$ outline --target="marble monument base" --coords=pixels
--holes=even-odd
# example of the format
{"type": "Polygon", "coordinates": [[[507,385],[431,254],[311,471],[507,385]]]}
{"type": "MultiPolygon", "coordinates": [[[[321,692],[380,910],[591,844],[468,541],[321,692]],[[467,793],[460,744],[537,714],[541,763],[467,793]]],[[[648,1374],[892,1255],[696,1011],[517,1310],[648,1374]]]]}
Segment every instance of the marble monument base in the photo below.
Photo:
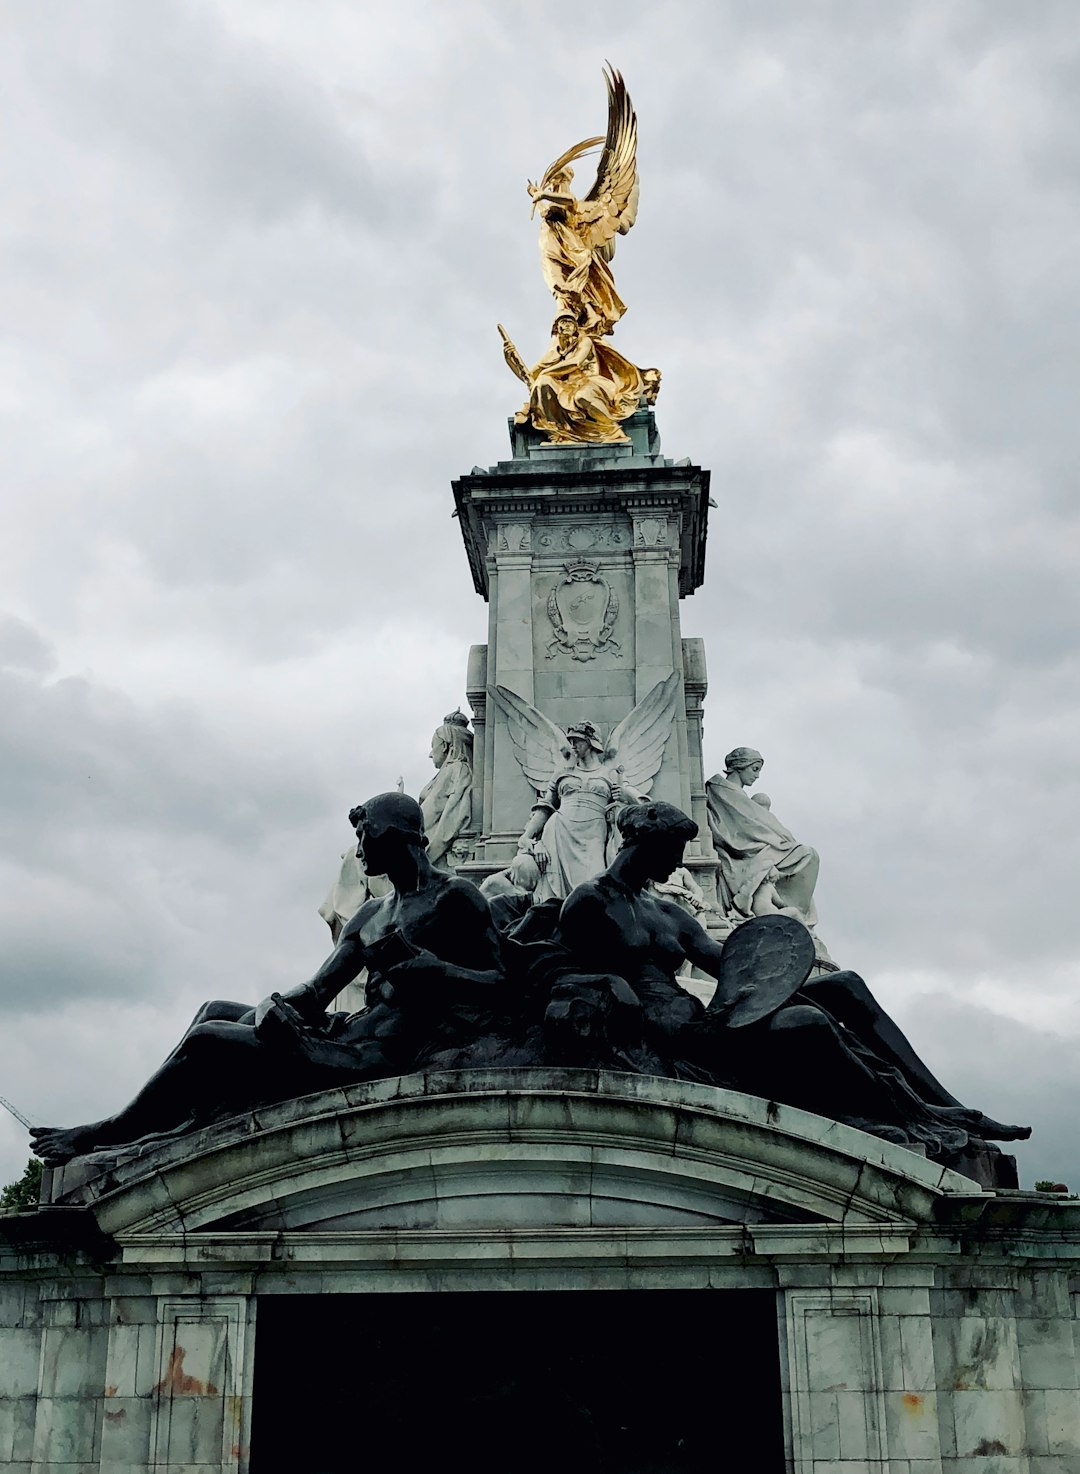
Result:
{"type": "MultiPolygon", "coordinates": [[[[683,1438],[682,1467],[838,1474],[1073,1474],[1080,1466],[1080,1205],[1037,1193],[983,1190],[973,1181],[848,1127],[761,1099],[682,1082],[604,1072],[526,1070],[415,1075],[337,1090],[249,1113],[190,1136],[76,1162],[48,1175],[41,1210],[0,1218],[0,1466],[18,1473],[277,1470],[285,1326],[337,1327],[328,1344],[291,1345],[306,1394],[290,1404],[291,1428],[309,1431],[323,1470],[336,1468],[321,1425],[332,1416],[390,1460],[391,1400],[366,1394],[383,1357],[400,1384],[405,1344],[392,1326],[413,1326],[428,1366],[452,1308],[483,1291],[491,1326],[534,1325],[536,1337],[554,1335],[550,1291],[604,1292],[566,1305],[567,1345],[578,1355],[584,1306],[594,1307],[593,1352],[663,1398],[642,1412],[654,1439],[683,1438]],[[756,1370],[737,1397],[755,1421],[733,1415],[734,1344],[756,1370]],[[355,1401],[312,1402],[314,1388],[342,1390],[345,1364],[354,1370],[355,1401]],[[701,1400],[711,1388],[715,1443],[704,1452],[701,1400]],[[384,1295],[411,1297],[401,1322],[386,1318],[384,1295]],[[716,1379],[701,1378],[699,1361],[712,1355],[716,1379]]],[[[477,1469],[514,1392],[489,1356],[452,1411],[472,1427],[477,1469]]],[[[591,1395],[607,1408],[612,1377],[589,1378],[568,1369],[566,1419],[591,1395]]],[[[460,1347],[443,1342],[448,1377],[460,1347]]]]}

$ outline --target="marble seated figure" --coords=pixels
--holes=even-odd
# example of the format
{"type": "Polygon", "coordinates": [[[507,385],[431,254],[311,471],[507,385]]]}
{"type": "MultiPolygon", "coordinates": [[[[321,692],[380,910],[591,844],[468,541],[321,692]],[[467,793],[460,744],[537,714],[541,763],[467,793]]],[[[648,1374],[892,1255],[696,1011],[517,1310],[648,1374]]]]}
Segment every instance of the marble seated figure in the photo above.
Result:
{"type": "Polygon", "coordinates": [[[558,934],[576,964],[589,974],[611,973],[626,983],[640,1002],[643,1040],[676,1073],[729,1085],[843,1120],[904,1143],[919,1143],[936,1156],[963,1150],[969,1139],[1022,1139],[1030,1129],[1000,1123],[962,1105],[937,1081],[859,975],[845,970],[808,980],[814,949],[804,926],[792,917],[774,915],[750,920],[721,944],[678,904],[650,892],[651,885],[666,882],[681,864],[685,844],[696,836],[697,824],[672,805],[658,802],[624,808],[618,819],[624,843],[606,873],[575,889],[562,907],[558,934]],[[718,979],[718,989],[707,1009],[678,985],[677,974],[686,960],[718,979]],[[737,955],[744,965],[741,987],[733,994],[729,977],[737,955]],[[736,1003],[750,1022],[733,1026],[736,1003]]]}
{"type": "MultiPolygon", "coordinates": [[[[367,900],[384,896],[389,893],[391,886],[384,876],[367,874],[357,854],[355,835],[353,842],[342,855],[338,875],[318,911],[330,928],[332,940],[337,941],[345,925],[367,900]]],[[[349,826],[355,831],[357,808],[349,812],[349,826]]]]}
{"type": "MultiPolygon", "coordinates": [[[[649,888],[650,893],[672,901],[712,931],[715,938],[722,940],[733,928],[715,904],[709,901],[690,870],[682,865],[675,870],[667,881],[651,882],[649,888]]],[[[693,972],[693,965],[687,960],[677,974],[685,988],[688,984],[693,972]]],[[[690,990],[697,992],[700,985],[694,984],[690,990]]]]}
{"type": "Polygon", "coordinates": [[[461,837],[471,825],[471,800],[473,780],[473,735],[464,714],[458,709],[445,717],[432,736],[430,755],[437,772],[420,792],[419,799],[428,845],[428,857],[432,864],[451,869],[468,855],[468,851],[459,855],[461,837]]]}
{"type": "Polygon", "coordinates": [[[379,795],[354,809],[359,858],[365,872],[387,876],[389,894],[368,899],[343,927],[333,952],[309,981],[282,995],[274,994],[257,1006],[221,1000],[203,1004],[177,1047],[129,1105],[101,1121],[70,1128],[34,1128],[32,1148],[50,1166],[78,1155],[131,1143],[146,1136],[192,1128],[239,1111],[350,1082],[413,1069],[421,1049],[472,1035],[487,1029],[502,988],[499,939],[486,902],[474,885],[433,868],[427,858],[421,810],[416,800],[397,792],[379,795]],[[353,1015],[325,1013],[328,1003],[366,967],[369,971],[368,1007],[353,1015]]]}
{"type": "Polygon", "coordinates": [[[710,778],[706,787],[709,824],[719,862],[718,888],[723,912],[735,920],[776,913],[794,916],[812,929],[818,920],[813,896],[820,867],[818,852],[797,840],[771,812],[771,802],[765,794],[750,795],[749,790],[761,774],[764,762],[762,755],[751,747],[736,747],[724,757],[725,771],[710,778]]]}

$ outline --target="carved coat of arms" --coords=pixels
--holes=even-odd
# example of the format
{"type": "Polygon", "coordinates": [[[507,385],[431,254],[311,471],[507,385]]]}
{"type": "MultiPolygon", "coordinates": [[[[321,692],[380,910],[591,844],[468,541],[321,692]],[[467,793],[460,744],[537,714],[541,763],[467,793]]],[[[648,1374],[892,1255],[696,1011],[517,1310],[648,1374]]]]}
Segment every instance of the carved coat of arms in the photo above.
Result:
{"type": "Polygon", "coordinates": [[[599,563],[583,560],[564,563],[564,575],[551,591],[547,603],[547,611],[554,630],[554,639],[547,645],[547,657],[552,659],[556,651],[571,655],[577,661],[591,660],[602,650],[610,650],[617,654],[621,653],[619,644],[612,636],[619,610],[618,595],[599,571],[599,563]]]}

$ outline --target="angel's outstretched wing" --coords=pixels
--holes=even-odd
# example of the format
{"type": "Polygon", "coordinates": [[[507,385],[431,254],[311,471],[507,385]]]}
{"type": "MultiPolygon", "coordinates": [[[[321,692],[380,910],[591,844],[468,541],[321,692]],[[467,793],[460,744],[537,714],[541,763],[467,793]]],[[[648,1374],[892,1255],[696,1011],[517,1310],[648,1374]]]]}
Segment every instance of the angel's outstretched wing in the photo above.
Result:
{"type": "Polygon", "coordinates": [[[666,679],[656,684],[611,734],[605,756],[606,762],[619,764],[626,784],[643,794],[648,794],[660,766],[664,749],[674,721],[681,682],[678,672],[673,672],[666,679]]]}
{"type": "Polygon", "coordinates": [[[609,66],[604,73],[608,96],[608,128],[595,183],[579,207],[578,220],[583,240],[609,262],[614,255],[616,234],[626,235],[635,222],[639,195],[639,182],[636,163],[637,129],[636,116],[621,74],[609,66]]]}
{"type": "Polygon", "coordinates": [[[538,187],[530,185],[530,191],[534,199],[551,189],[555,181],[566,168],[600,147],[605,141],[605,137],[597,136],[580,141],[568,149],[548,166],[538,187]]]}
{"type": "Polygon", "coordinates": [[[573,755],[566,734],[536,708],[505,686],[496,686],[488,688],[499,709],[505,717],[517,760],[530,784],[538,791],[546,790],[559,769],[570,765],[573,755]]]}

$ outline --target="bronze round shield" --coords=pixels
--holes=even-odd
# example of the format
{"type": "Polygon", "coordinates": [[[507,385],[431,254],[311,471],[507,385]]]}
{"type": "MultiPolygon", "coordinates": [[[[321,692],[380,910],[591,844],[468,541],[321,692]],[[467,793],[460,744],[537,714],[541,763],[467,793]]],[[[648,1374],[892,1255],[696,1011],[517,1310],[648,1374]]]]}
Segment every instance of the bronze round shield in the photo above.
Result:
{"type": "Polygon", "coordinates": [[[792,998],[809,976],[815,957],[813,941],[806,927],[792,917],[770,915],[751,919],[738,927],[724,943],[716,992],[708,1007],[708,1014],[720,1014],[727,1027],[740,1028],[767,1017],[792,998]]]}

